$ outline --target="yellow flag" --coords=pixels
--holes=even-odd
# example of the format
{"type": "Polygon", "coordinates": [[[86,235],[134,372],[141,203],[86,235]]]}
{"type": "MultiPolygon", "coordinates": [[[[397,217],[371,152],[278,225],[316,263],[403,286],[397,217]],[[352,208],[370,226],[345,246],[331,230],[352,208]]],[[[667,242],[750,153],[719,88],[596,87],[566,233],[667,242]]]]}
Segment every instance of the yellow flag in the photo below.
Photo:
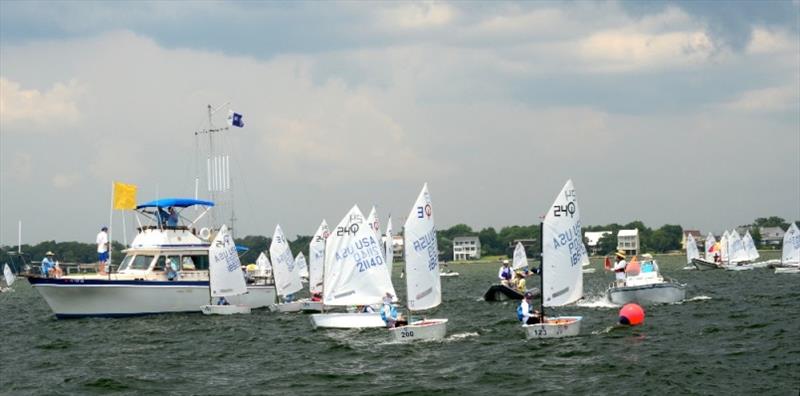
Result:
{"type": "Polygon", "coordinates": [[[119,210],[132,210],[136,208],[136,196],[137,186],[132,184],[126,184],[115,181],[114,186],[113,208],[119,210]]]}

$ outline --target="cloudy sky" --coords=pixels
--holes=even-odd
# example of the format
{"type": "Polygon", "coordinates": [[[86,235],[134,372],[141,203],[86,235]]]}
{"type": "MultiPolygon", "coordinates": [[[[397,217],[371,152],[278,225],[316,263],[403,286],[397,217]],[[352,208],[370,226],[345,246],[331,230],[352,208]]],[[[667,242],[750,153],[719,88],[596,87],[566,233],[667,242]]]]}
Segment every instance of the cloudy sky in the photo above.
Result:
{"type": "Polygon", "coordinates": [[[440,229],[463,221],[475,228],[536,223],[567,179],[574,180],[585,225],[640,220],[653,227],[668,223],[715,232],[768,215],[800,220],[800,4],[797,0],[769,2],[261,2],[0,2],[0,244],[16,244],[18,219],[23,221],[24,243],[54,239],[92,241],[99,226],[108,223],[111,182],[117,180],[139,185],[139,201],[170,196],[192,196],[206,141],[196,142],[194,132],[208,125],[206,106],[227,104],[212,120],[222,126],[229,107],[244,114],[245,128],[229,131],[219,145],[231,156],[238,235],[269,234],[279,222],[289,236],[313,233],[322,217],[335,224],[355,202],[365,211],[376,204],[383,220],[390,212],[399,226],[425,181],[429,183],[440,229]]]}

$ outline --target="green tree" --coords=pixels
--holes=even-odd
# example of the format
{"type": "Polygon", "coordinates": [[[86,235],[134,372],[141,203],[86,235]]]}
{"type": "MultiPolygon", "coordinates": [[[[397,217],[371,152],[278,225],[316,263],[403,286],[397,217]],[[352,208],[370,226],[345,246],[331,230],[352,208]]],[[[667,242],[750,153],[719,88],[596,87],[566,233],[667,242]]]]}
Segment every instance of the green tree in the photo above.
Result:
{"type": "Polygon", "coordinates": [[[500,240],[497,233],[493,227],[489,227],[481,230],[478,235],[480,240],[481,244],[482,255],[496,255],[503,254],[504,250],[504,246],[500,240]]]}
{"type": "Polygon", "coordinates": [[[598,241],[597,248],[598,254],[603,255],[608,255],[616,251],[617,245],[617,239],[616,232],[611,232],[613,233],[603,235],[598,241]]]}
{"type": "Polygon", "coordinates": [[[768,218],[759,218],[755,219],[754,224],[757,227],[779,227],[785,230],[789,227],[789,223],[784,220],[782,217],[772,216],[768,218]]]}

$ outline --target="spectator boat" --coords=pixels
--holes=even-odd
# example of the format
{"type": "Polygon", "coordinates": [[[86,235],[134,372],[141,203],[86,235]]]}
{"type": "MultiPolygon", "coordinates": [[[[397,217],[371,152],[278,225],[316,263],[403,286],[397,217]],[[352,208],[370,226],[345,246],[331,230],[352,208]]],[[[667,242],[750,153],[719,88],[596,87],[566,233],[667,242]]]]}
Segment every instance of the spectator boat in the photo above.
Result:
{"type": "Polygon", "coordinates": [[[626,277],[622,287],[612,283],[607,290],[606,294],[609,301],[615,304],[621,305],[631,302],[642,304],[672,303],[681,301],[685,299],[686,289],[685,285],[671,280],[665,280],[658,271],[657,262],[648,254],[644,254],[641,266],[633,259],[626,270],[626,277]]]}
{"type": "MultiPolygon", "coordinates": [[[[197,231],[194,225],[214,206],[213,202],[192,199],[166,198],[138,205],[136,209],[137,220],[140,226],[130,248],[123,251],[126,255],[116,272],[105,275],[97,274],[70,275],[58,278],[49,278],[28,274],[27,279],[36,291],[41,294],[57,318],[98,317],[117,317],[180,312],[201,312],[201,306],[208,304],[209,294],[209,247],[218,230],[203,228],[197,231]],[[187,213],[198,214],[195,219],[176,226],[166,226],[153,214],[171,207],[180,210],[180,217],[187,213]],[[155,223],[150,225],[142,225],[142,218],[155,223]],[[194,208],[202,209],[196,212],[194,208]],[[191,207],[191,211],[184,210],[191,207]]],[[[257,308],[267,307],[275,301],[275,286],[262,281],[247,284],[247,294],[227,298],[231,304],[257,308]]]]}

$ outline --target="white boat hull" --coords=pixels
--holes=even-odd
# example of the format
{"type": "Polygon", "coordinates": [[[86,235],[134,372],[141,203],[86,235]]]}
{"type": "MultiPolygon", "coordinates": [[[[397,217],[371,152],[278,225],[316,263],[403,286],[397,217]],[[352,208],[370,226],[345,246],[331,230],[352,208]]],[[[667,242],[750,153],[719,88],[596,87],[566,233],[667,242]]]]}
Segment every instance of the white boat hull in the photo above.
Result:
{"type": "Polygon", "coordinates": [[[663,282],[636,286],[614,287],[609,288],[606,293],[608,300],[615,304],[622,305],[631,302],[635,302],[641,304],[649,304],[672,303],[678,302],[684,300],[686,293],[685,286],[674,282],[663,282]]]}
{"type": "Polygon", "coordinates": [[[724,266],[724,269],[728,271],[739,271],[752,270],[755,268],[751,265],[749,264],[746,264],[742,265],[736,265],[724,266]]]}
{"type": "Polygon", "coordinates": [[[693,259],[692,260],[692,264],[693,263],[697,270],[704,270],[721,269],[722,267],[716,263],[697,258],[693,259]]]}
{"type": "Polygon", "coordinates": [[[448,273],[440,273],[440,277],[456,277],[461,275],[457,272],[450,272],[448,273]]]}
{"type": "Polygon", "coordinates": [[[545,323],[533,324],[529,325],[525,324],[521,326],[525,329],[527,339],[555,338],[570,337],[579,335],[582,320],[582,316],[564,316],[560,317],[545,318],[545,323]]]}
{"type": "Polygon", "coordinates": [[[800,267],[780,267],[775,269],[775,274],[795,274],[800,273],[800,267]]]}
{"type": "Polygon", "coordinates": [[[202,313],[205,315],[222,315],[245,314],[251,314],[251,308],[247,306],[239,305],[203,305],[201,308],[202,313]]]}
{"type": "MultiPolygon", "coordinates": [[[[29,282],[42,296],[58,318],[72,318],[93,316],[108,317],[119,317],[166,313],[201,312],[201,306],[209,303],[209,289],[207,281],[149,281],[82,279],[53,279],[29,278],[29,282]]],[[[276,294],[274,286],[248,286],[248,294],[226,298],[231,304],[257,308],[266,307],[274,303],[276,294]]]]}
{"type": "Polygon", "coordinates": [[[282,303],[270,305],[270,310],[274,312],[290,313],[293,312],[322,312],[323,308],[323,304],[321,301],[299,300],[288,303],[282,303]]]}
{"type": "Polygon", "coordinates": [[[446,325],[449,319],[427,319],[418,321],[407,325],[389,329],[390,336],[393,341],[402,342],[424,341],[433,340],[440,340],[445,338],[446,332],[446,325]]]}
{"type": "Polygon", "coordinates": [[[371,313],[330,313],[312,314],[310,317],[311,323],[314,328],[340,328],[344,329],[357,328],[378,328],[387,326],[381,318],[379,312],[373,312],[371,313]]]}

